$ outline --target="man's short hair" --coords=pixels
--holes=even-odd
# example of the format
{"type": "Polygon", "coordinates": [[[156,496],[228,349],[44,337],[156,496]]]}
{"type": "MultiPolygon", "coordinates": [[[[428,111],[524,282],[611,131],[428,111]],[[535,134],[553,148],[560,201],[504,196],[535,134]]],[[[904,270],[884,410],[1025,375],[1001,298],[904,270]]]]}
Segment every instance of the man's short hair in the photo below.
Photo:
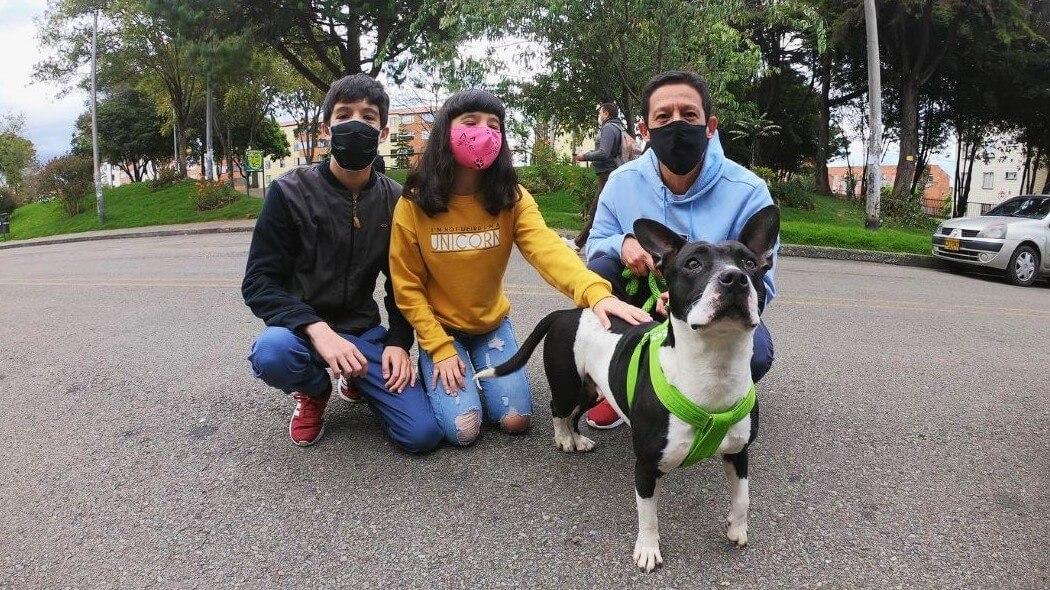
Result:
{"type": "Polygon", "coordinates": [[[363,100],[376,106],[379,110],[381,127],[387,127],[390,100],[382,84],[366,74],[360,73],[346,76],[332,83],[325,98],[323,106],[323,122],[329,125],[336,103],[350,103],[363,100]]]}
{"type": "Polygon", "coordinates": [[[604,111],[610,119],[617,119],[619,116],[619,109],[615,102],[600,103],[600,109],[604,111]]]}
{"type": "Polygon", "coordinates": [[[686,84],[696,89],[700,96],[705,116],[709,118],[713,113],[713,106],[708,85],[704,79],[696,72],[684,70],[671,70],[656,75],[649,81],[642,94],[641,109],[642,118],[648,125],[648,117],[650,109],[650,100],[652,95],[658,88],[672,84],[686,84]]]}

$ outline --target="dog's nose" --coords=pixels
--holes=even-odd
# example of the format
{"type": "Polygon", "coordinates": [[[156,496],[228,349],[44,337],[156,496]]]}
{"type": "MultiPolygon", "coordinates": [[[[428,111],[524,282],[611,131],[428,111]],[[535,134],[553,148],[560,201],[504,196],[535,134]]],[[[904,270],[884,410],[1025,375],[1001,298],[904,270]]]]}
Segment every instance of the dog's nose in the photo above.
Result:
{"type": "Polygon", "coordinates": [[[725,269],[719,276],[719,281],[724,288],[731,289],[745,289],[749,284],[749,280],[747,275],[741,271],[736,269],[725,269]]]}

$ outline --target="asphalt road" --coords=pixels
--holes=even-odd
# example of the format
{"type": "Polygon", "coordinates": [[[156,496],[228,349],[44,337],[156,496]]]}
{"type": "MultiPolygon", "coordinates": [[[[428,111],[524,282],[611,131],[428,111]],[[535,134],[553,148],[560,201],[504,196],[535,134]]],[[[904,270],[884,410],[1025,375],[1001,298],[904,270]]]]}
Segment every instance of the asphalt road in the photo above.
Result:
{"type": "MultiPolygon", "coordinates": [[[[408,588],[583,587],[740,588],[1046,588],[1050,583],[1048,423],[1050,412],[1050,288],[1021,289],[996,281],[920,269],[784,258],[779,279],[782,294],[765,315],[776,341],[777,361],[760,388],[763,425],[752,454],[750,547],[736,551],[719,534],[729,495],[720,464],[708,463],[667,477],[660,507],[665,568],[652,575],[638,573],[630,560],[635,524],[630,451],[625,430],[596,434],[601,446],[589,455],[564,455],[552,449],[548,390],[537,355],[529,367],[538,409],[532,433],[514,438],[490,430],[470,449],[444,448],[425,457],[405,456],[383,438],[369,409],[332,400],[326,439],[308,450],[292,446],[285,432],[291,401],[252,379],[244,356],[262,324],[243,306],[238,289],[248,234],[121,240],[0,251],[0,588],[408,588]]],[[[517,258],[507,279],[519,336],[547,311],[567,304],[517,258]]]]}

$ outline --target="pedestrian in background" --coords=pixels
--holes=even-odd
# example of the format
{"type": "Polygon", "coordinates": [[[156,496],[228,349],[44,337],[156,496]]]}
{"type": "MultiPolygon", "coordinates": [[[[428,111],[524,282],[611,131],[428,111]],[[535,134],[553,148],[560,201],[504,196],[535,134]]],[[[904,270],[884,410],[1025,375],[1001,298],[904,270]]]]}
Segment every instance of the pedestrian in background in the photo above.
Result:
{"type": "Polygon", "coordinates": [[[623,124],[619,118],[619,108],[615,103],[609,102],[598,105],[598,114],[599,134],[595,149],[585,153],[575,155],[573,160],[578,161],[591,162],[598,179],[596,194],[586,213],[584,227],[574,242],[579,250],[583,248],[587,241],[593,221],[599,197],[612,171],[616,169],[622,161],[625,144],[624,139],[626,131],[623,124]]]}

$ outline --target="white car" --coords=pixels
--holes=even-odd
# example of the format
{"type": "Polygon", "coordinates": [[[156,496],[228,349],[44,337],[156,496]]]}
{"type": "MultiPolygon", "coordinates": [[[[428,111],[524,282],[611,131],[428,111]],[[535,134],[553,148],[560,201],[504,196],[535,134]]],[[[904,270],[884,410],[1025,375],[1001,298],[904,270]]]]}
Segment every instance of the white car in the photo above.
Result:
{"type": "Polygon", "coordinates": [[[1031,286],[1041,275],[1050,277],[1050,195],[1027,195],[1007,200],[980,217],[948,219],[935,230],[933,237],[933,254],[955,266],[971,265],[994,269],[1004,272],[1007,279],[1019,286],[1031,286]]]}

